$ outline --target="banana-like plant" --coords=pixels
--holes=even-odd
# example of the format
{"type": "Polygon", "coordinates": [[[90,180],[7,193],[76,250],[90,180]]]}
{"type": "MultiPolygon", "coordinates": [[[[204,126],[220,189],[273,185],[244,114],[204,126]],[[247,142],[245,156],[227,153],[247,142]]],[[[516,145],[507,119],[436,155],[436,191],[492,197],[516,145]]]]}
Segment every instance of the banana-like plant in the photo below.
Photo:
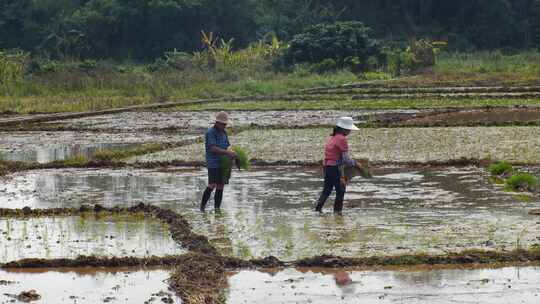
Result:
{"type": "Polygon", "coordinates": [[[217,59],[217,55],[214,36],[213,32],[209,32],[208,34],[203,30],[202,29],[201,34],[202,34],[201,41],[208,51],[207,63],[210,68],[214,69],[216,65],[217,59]]]}

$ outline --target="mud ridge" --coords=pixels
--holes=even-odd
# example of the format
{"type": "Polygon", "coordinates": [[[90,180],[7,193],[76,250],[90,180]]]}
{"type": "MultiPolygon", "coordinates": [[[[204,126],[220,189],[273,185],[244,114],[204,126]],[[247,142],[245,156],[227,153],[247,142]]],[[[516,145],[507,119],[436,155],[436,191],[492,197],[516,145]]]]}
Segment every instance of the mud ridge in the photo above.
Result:
{"type": "Polygon", "coordinates": [[[450,253],[446,255],[411,255],[380,257],[356,258],[346,258],[328,255],[309,258],[296,261],[292,264],[298,267],[345,267],[368,266],[401,266],[422,265],[473,264],[521,263],[528,262],[536,262],[540,261],[540,250],[536,249],[532,250],[522,250],[502,252],[475,250],[471,250],[458,253],[450,253]]]}
{"type": "Polygon", "coordinates": [[[177,265],[173,273],[169,279],[169,285],[181,298],[184,304],[210,304],[225,303],[226,298],[225,293],[228,284],[224,265],[219,257],[191,253],[184,255],[177,265]]]}
{"type": "Polygon", "coordinates": [[[175,265],[182,260],[180,256],[171,256],[159,257],[153,256],[141,258],[133,257],[108,257],[86,256],[80,256],[74,259],[38,259],[40,258],[25,259],[9,262],[1,265],[1,268],[8,269],[35,268],[68,268],[91,267],[132,267],[167,266],[171,266],[175,265]]]}

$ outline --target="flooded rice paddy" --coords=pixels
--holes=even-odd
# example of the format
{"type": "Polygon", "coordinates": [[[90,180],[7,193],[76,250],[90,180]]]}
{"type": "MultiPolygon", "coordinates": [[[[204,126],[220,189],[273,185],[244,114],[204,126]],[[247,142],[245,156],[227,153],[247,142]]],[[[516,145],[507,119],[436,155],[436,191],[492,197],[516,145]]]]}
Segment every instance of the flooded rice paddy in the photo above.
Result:
{"type": "MultiPolygon", "coordinates": [[[[353,157],[360,158],[367,158],[374,162],[420,162],[445,161],[463,158],[506,160],[511,162],[540,163],[540,127],[450,127],[448,128],[392,128],[364,129],[351,133],[349,140],[353,157]]],[[[250,152],[250,157],[270,162],[281,162],[285,161],[296,162],[320,163],[323,157],[324,144],[331,131],[329,128],[314,129],[249,130],[231,137],[232,144],[248,148],[250,152]]],[[[131,161],[147,162],[180,160],[185,161],[204,161],[204,145],[195,144],[174,149],[132,158],[131,161]]]]}
{"type": "MultiPolygon", "coordinates": [[[[225,291],[227,304],[248,303],[422,303],[502,303],[537,303],[540,296],[540,268],[533,266],[489,269],[435,269],[427,270],[419,268],[375,271],[348,269],[291,269],[252,271],[244,271],[229,274],[228,287],[225,291]],[[348,282],[343,284],[342,278],[347,278],[348,282]]],[[[0,285],[0,303],[12,303],[15,295],[25,291],[33,290],[42,297],[34,303],[181,303],[181,300],[168,290],[167,281],[170,272],[159,269],[132,269],[128,268],[106,269],[89,269],[21,270],[0,270],[0,279],[10,283],[0,285]]]]}
{"type": "MultiPolygon", "coordinates": [[[[536,195],[517,195],[505,192],[498,186],[492,185],[483,169],[473,168],[450,168],[418,170],[396,167],[376,168],[373,179],[355,179],[348,189],[343,216],[334,216],[331,211],[332,197],[328,201],[323,216],[313,212],[313,206],[323,185],[319,170],[296,167],[283,167],[268,170],[236,171],[225,193],[222,213],[212,213],[212,199],[207,214],[201,214],[198,209],[201,194],[206,185],[206,170],[171,168],[163,170],[121,169],[77,170],[73,169],[32,171],[13,175],[0,188],[0,199],[3,208],[20,208],[26,205],[35,208],[74,207],[93,202],[99,202],[107,207],[133,205],[141,201],[177,211],[189,220],[197,233],[207,235],[221,253],[242,258],[273,256],[286,260],[325,254],[355,257],[425,252],[437,254],[474,248],[490,250],[508,250],[540,243],[540,217],[528,214],[528,210],[540,207],[540,198],[536,195]]],[[[527,168],[538,177],[540,171],[536,168],[527,168]]]]}
{"type": "Polygon", "coordinates": [[[0,280],[10,281],[10,284],[0,284],[0,304],[18,302],[13,297],[24,291],[34,290],[40,295],[40,299],[31,303],[39,304],[44,303],[71,304],[76,303],[80,304],[111,303],[181,303],[181,300],[168,290],[167,280],[169,276],[169,271],[157,269],[150,269],[146,270],[125,268],[111,269],[100,269],[87,268],[83,269],[27,270],[0,270],[0,280]]]}
{"type": "Polygon", "coordinates": [[[157,220],[133,215],[97,216],[92,214],[87,216],[48,217],[32,218],[0,218],[0,264],[27,258],[44,258],[48,259],[61,258],[75,258],[80,255],[94,255],[104,257],[124,257],[129,256],[138,257],[175,255],[187,252],[171,238],[167,225],[157,220]]]}
{"type": "MultiPolygon", "coordinates": [[[[175,129],[204,130],[212,124],[215,118],[216,111],[183,111],[181,112],[133,112],[99,116],[51,122],[54,126],[60,124],[65,127],[70,128],[93,130],[126,130],[130,131],[152,129],[175,129]]],[[[378,110],[344,111],[333,110],[291,111],[236,111],[229,113],[233,127],[260,126],[287,126],[324,125],[334,125],[336,117],[345,116],[352,116],[358,121],[365,121],[370,115],[399,114],[411,114],[432,112],[428,110],[421,111],[413,109],[409,110],[378,110]]]]}
{"type": "Polygon", "coordinates": [[[112,150],[133,148],[146,143],[173,143],[195,137],[194,135],[184,134],[122,133],[106,133],[78,132],[64,131],[58,132],[31,131],[27,132],[0,132],[0,159],[14,161],[35,161],[41,163],[45,163],[57,160],[62,160],[79,155],[90,157],[97,151],[103,149],[112,149],[112,150]]]}
{"type": "Polygon", "coordinates": [[[540,267],[508,267],[497,269],[450,269],[428,270],[376,271],[293,269],[278,270],[273,272],[245,271],[232,275],[229,280],[228,304],[251,303],[367,303],[429,303],[433,304],[446,303],[488,303],[492,304],[513,303],[538,303],[540,299],[540,267]],[[341,278],[345,277],[351,279],[350,283],[342,284],[336,282],[342,282],[341,278]]]}

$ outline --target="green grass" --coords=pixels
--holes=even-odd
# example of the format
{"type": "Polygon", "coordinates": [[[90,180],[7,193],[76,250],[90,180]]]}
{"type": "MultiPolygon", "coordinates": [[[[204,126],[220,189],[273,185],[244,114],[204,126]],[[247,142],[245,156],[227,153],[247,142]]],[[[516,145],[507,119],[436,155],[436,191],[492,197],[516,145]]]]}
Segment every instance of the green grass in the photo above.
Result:
{"type": "Polygon", "coordinates": [[[540,76],[540,52],[534,51],[527,51],[509,55],[505,55],[498,51],[484,51],[486,52],[466,53],[444,53],[438,56],[436,64],[433,71],[440,74],[451,73],[458,71],[464,73],[480,73],[484,74],[493,73],[517,73],[536,76],[540,76]]]}
{"type": "Polygon", "coordinates": [[[310,73],[277,73],[270,71],[255,73],[251,75],[236,74],[232,72],[209,72],[193,71],[186,73],[177,71],[173,72],[149,73],[140,68],[134,68],[131,72],[122,73],[102,72],[90,75],[77,73],[67,73],[67,76],[45,75],[38,77],[31,82],[18,83],[17,88],[0,95],[0,112],[12,112],[24,114],[33,113],[72,112],[98,110],[120,107],[187,99],[202,99],[227,96],[233,97],[251,95],[266,95],[282,93],[320,86],[329,86],[358,81],[358,76],[346,71],[322,75],[310,73]]]}
{"type": "Polygon", "coordinates": [[[538,179],[534,176],[528,173],[522,172],[518,172],[506,180],[506,187],[508,190],[515,191],[520,190],[520,188],[524,187],[524,186],[528,188],[528,190],[532,190],[536,189],[538,183],[538,179]]]}
{"type": "Polygon", "coordinates": [[[103,161],[115,161],[123,159],[130,157],[142,155],[156,152],[161,151],[167,148],[167,145],[157,144],[144,144],[135,148],[123,150],[110,150],[106,149],[97,151],[92,158],[96,160],[103,161]]]}
{"type": "Polygon", "coordinates": [[[416,109],[457,107],[462,108],[484,107],[488,106],[495,107],[511,107],[517,105],[536,106],[540,106],[540,99],[522,99],[518,100],[514,99],[404,99],[356,100],[350,100],[345,98],[342,101],[336,100],[296,101],[285,101],[281,100],[265,101],[219,102],[176,107],[168,110],[323,110],[330,109],[343,110],[366,109],[416,109]]]}
{"type": "MultiPolygon", "coordinates": [[[[318,74],[311,72],[308,67],[298,66],[291,72],[275,72],[264,59],[258,64],[221,66],[214,70],[197,66],[183,70],[166,69],[154,71],[144,64],[111,62],[107,61],[98,62],[92,69],[80,69],[81,62],[69,62],[51,63],[55,68],[51,71],[28,75],[22,80],[15,82],[0,93],[0,113],[43,113],[88,111],[177,100],[235,96],[281,94],[314,87],[332,86],[371,80],[381,80],[384,85],[399,87],[423,86],[504,85],[521,85],[540,84],[540,51],[528,51],[512,55],[504,55],[499,52],[486,52],[451,54],[444,53],[438,56],[438,61],[431,71],[421,75],[391,80],[385,71],[368,72],[363,74],[354,74],[348,71],[338,71],[334,73],[318,74]]],[[[381,108],[440,107],[455,105],[445,100],[433,100],[425,101],[421,100],[403,101],[365,101],[349,102],[344,105],[331,103],[327,105],[324,101],[299,107],[307,109],[316,108],[326,109],[381,108]]],[[[468,106],[530,104],[535,105],[540,104],[538,100],[500,100],[456,101],[456,106],[464,107],[468,106]]],[[[271,109],[290,109],[295,107],[284,103],[274,102],[269,105],[258,103],[254,104],[246,103],[227,107],[241,109],[248,105],[250,109],[264,108],[271,109]]],[[[217,108],[222,104],[218,104],[213,107],[217,108]]]]}
{"type": "Polygon", "coordinates": [[[507,162],[503,161],[499,162],[497,162],[489,166],[488,171],[494,176],[500,176],[504,174],[510,174],[513,170],[513,168],[511,164],[507,162]]]}

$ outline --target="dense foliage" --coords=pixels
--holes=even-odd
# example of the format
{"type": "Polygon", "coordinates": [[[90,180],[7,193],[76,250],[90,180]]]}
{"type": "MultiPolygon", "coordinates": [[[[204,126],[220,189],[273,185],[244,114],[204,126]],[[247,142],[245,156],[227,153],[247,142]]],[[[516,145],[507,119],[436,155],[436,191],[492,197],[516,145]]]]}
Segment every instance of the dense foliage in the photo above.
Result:
{"type": "Polygon", "coordinates": [[[395,41],[407,41],[411,38],[424,38],[447,41],[450,49],[483,49],[532,48],[540,46],[540,0],[336,0],[330,1],[314,0],[308,1],[286,0],[41,0],[0,0],[0,49],[18,48],[50,57],[109,58],[154,59],[173,49],[190,52],[201,48],[200,31],[212,32],[226,41],[234,37],[234,47],[243,47],[254,41],[268,38],[270,33],[276,34],[280,39],[288,41],[311,26],[322,23],[340,21],[360,21],[372,28],[374,32],[373,37],[395,41]]]}
{"type": "Polygon", "coordinates": [[[334,23],[326,23],[320,24],[310,27],[304,32],[294,36],[287,51],[287,58],[288,63],[319,63],[322,69],[326,69],[334,67],[350,67],[360,69],[368,68],[371,65],[377,65],[382,54],[380,44],[375,40],[369,37],[370,29],[360,22],[338,22],[334,23]]]}

